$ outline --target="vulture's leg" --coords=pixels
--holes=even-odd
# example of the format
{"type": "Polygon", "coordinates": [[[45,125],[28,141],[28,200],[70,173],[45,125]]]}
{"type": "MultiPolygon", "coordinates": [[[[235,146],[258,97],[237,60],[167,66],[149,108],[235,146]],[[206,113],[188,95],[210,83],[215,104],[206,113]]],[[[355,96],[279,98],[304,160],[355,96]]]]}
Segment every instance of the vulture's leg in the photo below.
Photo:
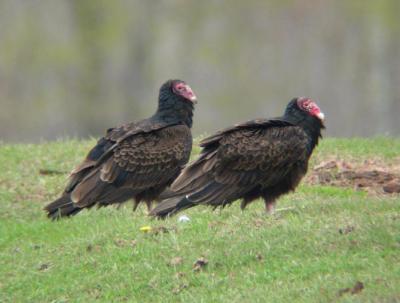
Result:
{"type": "Polygon", "coordinates": [[[136,211],[137,207],[139,206],[140,202],[137,202],[134,198],[133,204],[134,202],[133,207],[133,211],[136,211]]]}
{"type": "Polygon", "coordinates": [[[271,200],[265,200],[266,213],[269,215],[273,215],[275,212],[275,208],[276,202],[275,200],[269,201],[271,200]]]}
{"type": "Polygon", "coordinates": [[[152,201],[145,201],[145,203],[147,207],[148,213],[150,213],[152,209],[152,201]]]}

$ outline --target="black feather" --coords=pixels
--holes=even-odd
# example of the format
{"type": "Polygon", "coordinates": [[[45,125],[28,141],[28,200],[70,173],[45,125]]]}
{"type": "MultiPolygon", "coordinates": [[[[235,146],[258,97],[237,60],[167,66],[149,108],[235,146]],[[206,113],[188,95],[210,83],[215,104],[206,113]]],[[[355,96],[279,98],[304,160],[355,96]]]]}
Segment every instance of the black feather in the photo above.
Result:
{"type": "Polygon", "coordinates": [[[74,215],[84,208],[90,208],[95,205],[102,206],[118,203],[122,203],[130,199],[135,199],[136,206],[140,201],[145,201],[148,206],[173,182],[189,159],[192,145],[191,127],[194,107],[192,102],[180,94],[174,92],[173,87],[184,82],[180,80],[169,80],[160,87],[158,108],[155,114],[149,118],[136,123],[130,123],[114,128],[108,129],[106,135],[100,139],[88,154],[86,158],[71,174],[70,181],[61,197],[45,207],[48,217],[53,218],[74,215]]]}
{"type": "Polygon", "coordinates": [[[205,139],[201,143],[202,151],[198,159],[185,168],[174,182],[167,194],[161,196],[170,198],[164,201],[151,212],[152,216],[163,218],[176,213],[183,209],[200,204],[209,205],[215,207],[228,205],[238,199],[243,199],[242,208],[258,198],[263,198],[266,204],[271,204],[280,196],[296,188],[307,170],[309,158],[321,135],[321,130],[325,127],[319,119],[299,107],[300,97],[289,102],[283,116],[272,119],[258,119],[235,125],[205,139]]]}

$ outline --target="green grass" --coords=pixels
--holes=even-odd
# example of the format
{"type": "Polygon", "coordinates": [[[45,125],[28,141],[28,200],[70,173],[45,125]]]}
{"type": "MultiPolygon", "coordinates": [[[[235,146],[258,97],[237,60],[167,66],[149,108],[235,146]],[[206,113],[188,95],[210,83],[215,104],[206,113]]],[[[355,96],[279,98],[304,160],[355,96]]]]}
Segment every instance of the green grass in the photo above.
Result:
{"type": "MultiPolygon", "coordinates": [[[[373,197],[350,189],[301,185],[295,193],[286,196],[279,201],[277,208],[295,206],[293,210],[282,212],[273,217],[264,216],[263,203],[254,203],[241,213],[238,203],[221,211],[199,207],[186,212],[191,219],[189,223],[178,223],[176,217],[163,221],[155,221],[145,216],[144,207],[133,214],[130,203],[118,210],[112,207],[83,212],[74,218],[55,222],[48,221],[41,208],[62,191],[67,175],[40,175],[39,169],[49,169],[68,172],[80,161],[95,140],[83,141],[70,140],[36,145],[0,145],[0,302],[269,302],[400,302],[400,202],[398,197],[373,197]],[[361,293],[338,296],[340,289],[352,287],[359,280],[366,286],[361,293]],[[141,226],[164,227],[170,232],[144,233],[139,230],[141,226]],[[207,258],[209,264],[200,271],[193,271],[193,263],[201,257],[207,258]],[[348,234],[340,234],[339,229],[354,228],[348,234]],[[182,257],[181,263],[173,265],[171,259],[182,257]]],[[[360,161],[373,157],[389,162],[399,156],[400,140],[387,138],[370,139],[324,139],[313,158],[313,163],[332,156],[360,161]]]]}

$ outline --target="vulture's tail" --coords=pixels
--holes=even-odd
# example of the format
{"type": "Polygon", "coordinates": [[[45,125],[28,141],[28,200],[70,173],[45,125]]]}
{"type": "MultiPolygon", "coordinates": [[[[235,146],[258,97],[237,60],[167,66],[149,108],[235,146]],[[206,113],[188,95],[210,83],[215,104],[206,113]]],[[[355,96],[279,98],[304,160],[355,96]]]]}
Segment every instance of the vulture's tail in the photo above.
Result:
{"type": "Polygon", "coordinates": [[[182,210],[190,208],[196,205],[196,204],[190,201],[185,197],[174,197],[176,198],[171,198],[163,201],[150,212],[149,215],[157,218],[164,219],[167,217],[174,215],[182,210]]]}
{"type": "Polygon", "coordinates": [[[47,213],[48,218],[52,218],[50,219],[55,220],[62,218],[61,217],[71,216],[77,214],[80,210],[81,212],[82,208],[76,207],[71,200],[69,193],[68,195],[64,195],[58,199],[51,203],[47,205],[44,209],[47,213]]]}

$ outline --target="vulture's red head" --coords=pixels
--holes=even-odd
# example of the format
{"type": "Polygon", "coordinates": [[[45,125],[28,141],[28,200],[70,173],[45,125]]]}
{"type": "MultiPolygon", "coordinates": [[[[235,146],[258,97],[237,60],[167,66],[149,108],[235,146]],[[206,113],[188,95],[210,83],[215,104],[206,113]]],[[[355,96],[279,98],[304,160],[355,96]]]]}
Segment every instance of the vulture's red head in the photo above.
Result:
{"type": "Polygon", "coordinates": [[[303,111],[309,115],[317,118],[322,121],[324,121],[325,116],[323,112],[322,113],[320,109],[318,106],[312,99],[304,97],[299,97],[296,102],[299,109],[303,111]]]}
{"type": "Polygon", "coordinates": [[[193,103],[195,103],[197,102],[197,98],[190,86],[183,81],[179,80],[173,80],[171,84],[171,86],[173,93],[184,98],[189,101],[193,103]]]}
{"type": "Polygon", "coordinates": [[[164,83],[161,87],[159,93],[159,103],[162,108],[166,107],[170,107],[177,103],[184,103],[189,104],[191,109],[196,102],[197,104],[197,98],[190,86],[183,81],[175,79],[176,80],[169,80],[164,83]]]}
{"type": "Polygon", "coordinates": [[[181,80],[167,80],[161,87],[159,93],[159,103],[156,115],[157,118],[161,119],[170,123],[183,123],[190,127],[192,126],[192,121],[194,106],[197,100],[196,96],[190,86],[181,80]]]}

